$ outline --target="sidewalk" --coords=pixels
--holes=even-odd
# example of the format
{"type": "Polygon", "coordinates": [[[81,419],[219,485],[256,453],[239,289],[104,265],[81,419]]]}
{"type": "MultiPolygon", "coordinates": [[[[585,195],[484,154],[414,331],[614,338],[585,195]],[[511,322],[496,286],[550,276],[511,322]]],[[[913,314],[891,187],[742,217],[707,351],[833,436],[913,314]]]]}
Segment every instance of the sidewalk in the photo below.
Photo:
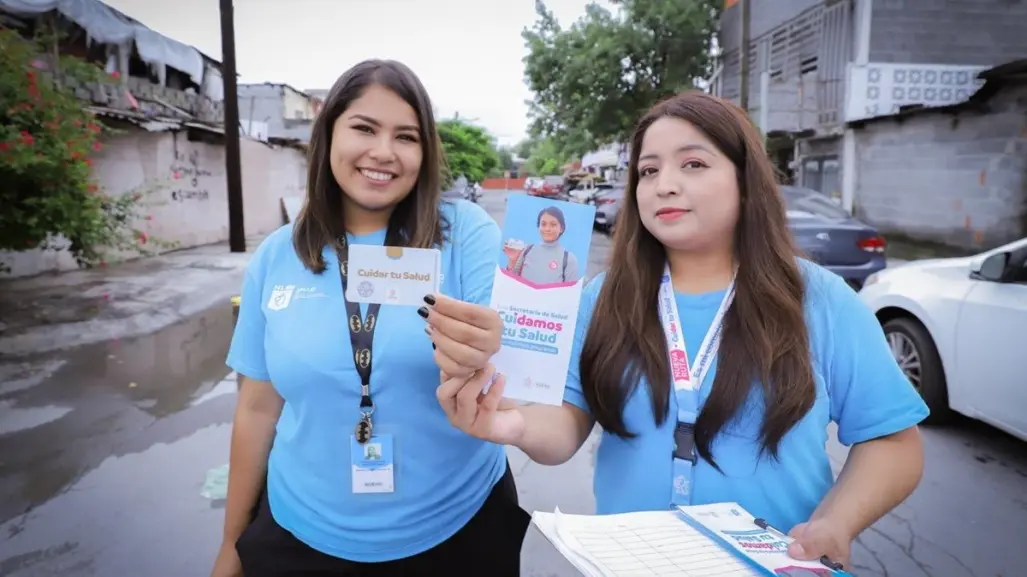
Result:
{"type": "Polygon", "coordinates": [[[230,305],[230,298],[239,292],[244,268],[263,236],[247,238],[247,253],[230,253],[227,243],[214,244],[124,263],[111,267],[44,275],[25,279],[0,279],[0,356],[21,356],[55,351],[109,340],[135,337],[151,333],[218,304],[230,305]]]}

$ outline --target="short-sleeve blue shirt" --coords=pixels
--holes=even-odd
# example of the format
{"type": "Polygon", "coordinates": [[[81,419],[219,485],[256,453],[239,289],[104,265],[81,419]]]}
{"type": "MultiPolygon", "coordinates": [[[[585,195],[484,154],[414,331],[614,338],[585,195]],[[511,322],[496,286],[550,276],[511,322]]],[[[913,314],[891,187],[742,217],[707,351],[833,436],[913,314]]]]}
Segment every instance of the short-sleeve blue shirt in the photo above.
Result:
{"type": "MultiPolygon", "coordinates": [[[[417,307],[382,305],[373,339],[371,387],[375,404],[374,433],[393,435],[395,492],[382,494],[353,494],[351,478],[350,438],[359,417],[360,379],[354,365],[337,257],[332,247],[323,250],[328,269],[318,276],[305,268],[292,247],[291,225],[272,233],[255,252],[244,278],[238,322],[227,360],[229,367],[253,379],[270,381],[285,401],[269,460],[268,495],[274,519],[308,546],[329,555],[360,562],[378,562],[408,557],[430,549],[456,533],[475,514],[506,469],[503,447],[475,439],[451,427],[436,399],[439,371],[417,307]],[[276,286],[285,295],[269,305],[276,286]]],[[[473,303],[488,305],[501,241],[499,226],[480,206],[463,200],[442,204],[442,212],[450,224],[449,239],[442,247],[442,294],[473,303]]],[[[349,237],[351,243],[383,245],[385,230],[367,236],[349,237]]]]}
{"type": "MultiPolygon", "coordinates": [[[[781,440],[778,461],[760,452],[759,431],[764,415],[762,388],[754,385],[746,403],[712,442],[711,451],[722,473],[701,458],[695,468],[692,487],[694,504],[737,502],[754,515],[765,519],[785,531],[808,519],[834,483],[826,448],[829,422],[837,423],[839,441],[847,446],[896,433],[922,422],[929,410],[894,361],[877,319],[843,280],[820,266],[801,260],[807,291],[805,306],[817,396],[811,411],[781,440]]],[[[623,416],[627,428],[638,436],[627,440],[604,432],[596,457],[594,488],[598,514],[665,509],[671,506],[673,435],[678,405],[672,393],[668,418],[658,427],[653,416],[647,382],[643,379],[626,404],[623,416]]],[[[720,291],[697,295],[675,294],[690,363],[714,318],[725,292],[720,291]]],[[[579,372],[581,348],[603,280],[602,274],[585,287],[578,319],[565,400],[588,412],[579,372]]],[[[708,397],[717,367],[715,359],[700,389],[700,403],[708,397]]]]}

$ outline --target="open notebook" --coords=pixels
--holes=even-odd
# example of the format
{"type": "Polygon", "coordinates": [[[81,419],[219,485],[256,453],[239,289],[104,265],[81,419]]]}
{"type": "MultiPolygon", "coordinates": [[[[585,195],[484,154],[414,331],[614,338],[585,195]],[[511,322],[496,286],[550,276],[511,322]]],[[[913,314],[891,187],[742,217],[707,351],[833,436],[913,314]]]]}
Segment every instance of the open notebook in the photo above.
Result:
{"type": "Polygon", "coordinates": [[[558,509],[553,513],[535,512],[532,521],[548,540],[586,577],[824,577],[849,575],[841,570],[832,570],[822,563],[797,561],[790,558],[785,551],[791,540],[773,530],[760,527],[749,513],[733,502],[661,511],[592,516],[563,514],[558,509]]]}

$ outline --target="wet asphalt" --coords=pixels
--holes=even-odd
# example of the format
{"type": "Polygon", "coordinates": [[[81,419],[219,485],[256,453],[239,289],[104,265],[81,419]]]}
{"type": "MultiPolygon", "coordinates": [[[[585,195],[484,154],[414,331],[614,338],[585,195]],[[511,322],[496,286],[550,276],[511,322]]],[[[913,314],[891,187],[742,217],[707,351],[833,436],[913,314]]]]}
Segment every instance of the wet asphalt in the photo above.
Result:
{"type": "MultiPolygon", "coordinates": [[[[236,384],[223,363],[233,325],[227,304],[184,320],[152,335],[37,356],[0,360],[0,576],[190,577],[206,575],[220,541],[223,502],[200,495],[208,471],[226,464],[236,384]]],[[[982,424],[961,420],[950,428],[924,428],[928,464],[923,483],[908,501],[861,536],[854,548],[855,573],[861,577],[1018,577],[1027,576],[1027,546],[1027,446],[982,424]]],[[[515,449],[510,454],[523,506],[530,511],[559,509],[573,513],[592,513],[591,472],[597,438],[595,434],[571,462],[554,468],[533,464],[515,449]]],[[[536,577],[572,577],[578,574],[533,530],[523,548],[523,575],[536,577]]],[[[603,267],[610,240],[596,234],[588,272],[591,276],[603,267]]],[[[490,193],[481,202],[499,221],[505,195],[490,193]]],[[[844,462],[844,448],[834,442],[828,448],[837,469],[844,462]]]]}

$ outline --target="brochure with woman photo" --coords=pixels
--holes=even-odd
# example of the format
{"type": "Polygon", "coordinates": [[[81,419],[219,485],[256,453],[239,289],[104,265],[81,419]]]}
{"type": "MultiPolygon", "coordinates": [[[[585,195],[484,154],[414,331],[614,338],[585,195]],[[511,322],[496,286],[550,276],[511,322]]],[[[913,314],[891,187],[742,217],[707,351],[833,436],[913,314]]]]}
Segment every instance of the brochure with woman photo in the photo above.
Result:
{"type": "Polygon", "coordinates": [[[508,197],[503,229],[503,246],[498,258],[491,304],[504,321],[502,346],[492,361],[498,371],[506,376],[505,397],[530,402],[558,405],[562,402],[577,314],[592,235],[595,209],[591,206],[524,195],[508,197]]]}

